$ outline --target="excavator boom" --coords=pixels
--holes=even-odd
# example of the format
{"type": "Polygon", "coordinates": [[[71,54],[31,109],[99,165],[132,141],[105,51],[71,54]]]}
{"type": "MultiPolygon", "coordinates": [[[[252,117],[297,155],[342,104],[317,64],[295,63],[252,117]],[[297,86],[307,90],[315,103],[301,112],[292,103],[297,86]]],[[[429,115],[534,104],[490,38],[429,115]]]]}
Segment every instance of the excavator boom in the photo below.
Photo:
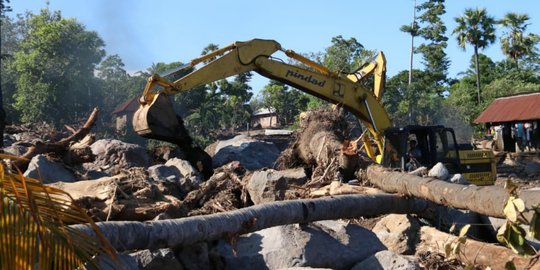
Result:
{"type": "Polygon", "coordinates": [[[158,75],[150,76],[140,101],[141,106],[134,115],[133,124],[135,131],[142,136],[174,143],[182,147],[190,147],[191,142],[181,120],[175,114],[168,96],[189,90],[193,88],[235,75],[250,71],[256,72],[268,78],[283,82],[305,92],[346,108],[363,122],[369,131],[371,139],[366,136],[362,138],[368,155],[374,160],[380,161],[376,153],[372,150],[371,141],[375,141],[379,149],[379,153],[383,153],[383,131],[392,125],[388,116],[380,100],[384,84],[385,68],[384,54],[379,53],[374,61],[364,66],[353,74],[337,74],[318,64],[290,50],[283,50],[278,42],[271,40],[254,39],[246,42],[237,42],[195,59],[188,64],[172,70],[168,74],[173,74],[203,62],[203,66],[171,83],[158,75]],[[278,51],[282,52],[304,65],[290,65],[274,59],[272,55],[278,51]],[[368,75],[373,75],[375,83],[373,89],[368,89],[361,84],[368,75]]]}

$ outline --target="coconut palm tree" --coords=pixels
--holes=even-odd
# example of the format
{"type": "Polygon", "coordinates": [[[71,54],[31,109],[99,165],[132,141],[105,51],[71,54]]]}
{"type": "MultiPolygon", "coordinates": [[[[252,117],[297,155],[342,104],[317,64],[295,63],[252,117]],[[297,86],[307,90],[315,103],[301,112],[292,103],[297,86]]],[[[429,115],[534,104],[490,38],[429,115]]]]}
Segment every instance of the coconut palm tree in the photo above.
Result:
{"type": "MultiPolygon", "coordinates": [[[[0,269],[99,269],[99,263],[96,259],[97,255],[116,256],[116,252],[91,220],[82,209],[75,205],[69,195],[61,190],[43,185],[41,181],[4,171],[4,167],[0,165],[0,269]],[[97,237],[94,238],[67,225],[84,223],[89,225],[97,237]]],[[[5,154],[0,157],[5,159],[5,154]]]]}
{"type": "Polygon", "coordinates": [[[486,9],[466,9],[462,16],[455,18],[456,23],[458,24],[452,33],[455,34],[459,45],[464,50],[467,44],[473,46],[474,50],[476,75],[477,95],[477,99],[478,105],[481,101],[480,88],[480,78],[478,58],[478,49],[484,49],[495,41],[495,30],[494,26],[495,22],[494,18],[488,15],[486,9]]]}
{"type": "Polygon", "coordinates": [[[540,37],[538,35],[532,34],[525,35],[524,33],[528,25],[527,21],[531,18],[527,14],[507,13],[499,23],[501,26],[505,27],[508,31],[504,33],[500,40],[501,42],[501,49],[506,56],[514,60],[514,61],[518,67],[518,60],[528,55],[533,56],[537,54],[536,44],[540,41],[540,37]]]}

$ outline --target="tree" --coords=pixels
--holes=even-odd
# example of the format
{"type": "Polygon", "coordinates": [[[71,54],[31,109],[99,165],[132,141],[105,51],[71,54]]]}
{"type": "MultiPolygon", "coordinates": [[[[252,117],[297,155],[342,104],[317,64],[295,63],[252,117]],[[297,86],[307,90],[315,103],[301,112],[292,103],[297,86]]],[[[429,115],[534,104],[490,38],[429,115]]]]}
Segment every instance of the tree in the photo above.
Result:
{"type": "Polygon", "coordinates": [[[387,81],[385,93],[383,97],[383,103],[390,117],[396,125],[415,124],[420,124],[427,125],[437,123],[440,118],[440,109],[442,105],[443,98],[434,91],[428,91],[432,82],[432,77],[427,71],[417,70],[413,70],[415,78],[411,84],[408,84],[408,71],[402,71],[387,81]]]}
{"type": "Polygon", "coordinates": [[[331,41],[333,44],[326,49],[326,53],[323,58],[323,65],[329,69],[335,72],[340,73],[350,73],[358,69],[360,65],[364,63],[367,57],[366,53],[362,44],[361,44],[353,37],[347,40],[340,35],[339,36],[333,37],[331,41]]]}
{"type": "Polygon", "coordinates": [[[454,19],[458,24],[452,33],[455,34],[459,45],[464,50],[467,44],[473,46],[474,50],[476,73],[477,103],[477,106],[481,101],[481,95],[480,76],[478,58],[478,51],[487,47],[495,41],[495,30],[494,26],[495,22],[494,18],[488,15],[486,9],[466,9],[463,15],[454,19]]]}
{"type": "Polygon", "coordinates": [[[515,62],[516,66],[519,67],[518,60],[526,56],[537,56],[537,50],[536,46],[540,40],[540,36],[531,33],[525,36],[525,32],[527,27],[527,22],[530,18],[527,14],[507,13],[499,23],[504,27],[508,29],[500,39],[501,41],[501,48],[504,54],[515,62]]]}
{"type": "MultiPolygon", "coordinates": [[[[321,220],[331,220],[364,216],[370,217],[390,213],[421,213],[427,209],[428,205],[425,201],[404,196],[384,194],[366,195],[344,195],[314,199],[292,200],[266,203],[227,212],[202,216],[194,216],[177,219],[141,222],[132,221],[102,222],[95,223],[105,236],[118,251],[140,249],[155,249],[169,247],[189,246],[194,243],[222,238],[224,234],[231,235],[244,234],[275,226],[299,223],[306,223],[321,220]]],[[[86,225],[75,225],[70,227],[90,235],[96,234],[86,225]]]]}
{"type": "Polygon", "coordinates": [[[4,83],[4,76],[9,77],[6,67],[3,61],[9,57],[9,45],[7,46],[4,44],[10,44],[9,40],[14,41],[13,37],[16,37],[9,31],[13,29],[12,24],[9,18],[5,16],[5,13],[11,11],[11,8],[5,3],[9,3],[9,0],[7,0],[4,4],[4,0],[0,0],[0,28],[1,41],[0,60],[1,72],[2,76],[0,90],[0,147],[3,147],[3,136],[6,123],[6,112],[4,108],[3,96],[4,92],[8,85],[4,83]]]}
{"type": "Polygon", "coordinates": [[[416,0],[414,1],[413,14],[413,19],[410,26],[408,25],[403,25],[400,27],[400,31],[407,33],[411,35],[411,41],[409,65],[409,70],[408,83],[411,84],[412,82],[413,68],[414,50],[415,52],[414,44],[414,40],[419,34],[419,27],[416,21],[416,12],[417,8],[416,4],[416,0]]]}
{"type": "Polygon", "coordinates": [[[76,120],[81,112],[87,112],[98,101],[93,93],[98,87],[94,75],[95,68],[105,54],[103,49],[104,43],[96,32],[86,30],[84,26],[73,19],[64,19],[58,11],[52,12],[47,9],[42,9],[39,15],[30,14],[27,19],[28,29],[27,36],[20,42],[20,49],[15,53],[13,67],[18,74],[15,108],[21,113],[21,121],[25,122],[36,121],[46,121],[56,124],[60,124],[76,120]]]}
{"type": "Polygon", "coordinates": [[[417,33],[429,43],[425,44],[421,44],[418,48],[418,51],[423,54],[423,63],[425,66],[425,70],[432,79],[433,84],[431,85],[438,94],[442,94],[441,84],[445,83],[447,79],[447,73],[450,62],[449,61],[444,50],[447,46],[446,42],[448,39],[445,35],[446,27],[441,18],[446,12],[444,4],[444,0],[429,0],[418,7],[419,11],[424,11],[419,17],[420,27],[417,33]]]}
{"type": "Polygon", "coordinates": [[[124,68],[124,64],[121,58],[117,55],[110,55],[102,61],[96,70],[98,78],[102,79],[102,89],[103,93],[107,98],[103,100],[101,108],[105,115],[109,115],[115,107],[127,100],[130,94],[128,80],[129,76],[124,68]]]}
{"type": "Polygon", "coordinates": [[[293,89],[282,83],[274,80],[271,80],[269,84],[265,86],[261,92],[262,97],[261,100],[263,106],[276,112],[280,123],[285,126],[293,123],[298,115],[307,108],[308,100],[304,94],[297,90],[293,89]]]}

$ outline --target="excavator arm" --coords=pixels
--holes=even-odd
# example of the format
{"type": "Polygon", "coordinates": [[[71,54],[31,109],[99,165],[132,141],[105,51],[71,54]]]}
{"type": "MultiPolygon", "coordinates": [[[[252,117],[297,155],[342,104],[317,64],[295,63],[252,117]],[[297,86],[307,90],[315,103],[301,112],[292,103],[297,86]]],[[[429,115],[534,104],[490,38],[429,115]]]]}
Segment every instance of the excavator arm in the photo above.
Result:
{"type": "MultiPolygon", "coordinates": [[[[182,123],[175,115],[168,95],[176,94],[203,85],[238,74],[250,71],[254,71],[268,78],[276,80],[345,108],[361,120],[368,130],[371,138],[376,142],[379,152],[382,153],[383,144],[383,133],[385,129],[391,126],[389,116],[380,102],[384,87],[385,67],[384,55],[380,52],[374,61],[364,66],[354,73],[344,75],[335,73],[320,65],[290,50],[283,50],[280,44],[272,40],[255,39],[245,42],[237,42],[198,58],[194,59],[188,64],[175,69],[171,74],[203,62],[203,66],[175,81],[171,82],[157,75],[150,76],[140,101],[141,106],[134,115],[133,124],[135,131],[142,136],[171,142],[181,145],[191,142],[184,139],[187,135],[182,123]],[[288,56],[300,62],[307,67],[287,64],[270,57],[277,51],[282,51],[288,56]],[[360,84],[370,75],[374,75],[374,85],[373,90],[368,89],[360,84]]],[[[374,160],[380,163],[380,157],[372,150],[370,137],[364,136],[362,138],[367,154],[374,160]]]]}

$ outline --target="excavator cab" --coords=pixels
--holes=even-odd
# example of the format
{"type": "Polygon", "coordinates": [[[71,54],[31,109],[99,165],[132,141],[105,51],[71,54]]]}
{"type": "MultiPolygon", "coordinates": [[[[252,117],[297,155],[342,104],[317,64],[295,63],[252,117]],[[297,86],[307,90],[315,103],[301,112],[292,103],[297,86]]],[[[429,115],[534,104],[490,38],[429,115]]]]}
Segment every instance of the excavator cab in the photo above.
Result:
{"type": "Polygon", "coordinates": [[[451,173],[461,173],[461,168],[460,161],[458,157],[458,151],[454,131],[451,129],[440,126],[420,126],[413,125],[399,128],[390,128],[385,131],[385,139],[383,161],[381,165],[392,168],[397,168],[404,171],[410,170],[420,166],[433,167],[437,162],[442,162],[451,173]],[[416,154],[412,155],[411,142],[414,141],[416,154]]]}
{"type": "Polygon", "coordinates": [[[443,163],[448,170],[450,174],[461,173],[466,180],[475,185],[493,185],[496,177],[496,165],[491,151],[484,151],[460,149],[460,145],[457,143],[453,129],[442,126],[408,126],[399,128],[396,127],[385,129],[384,148],[382,160],[382,165],[386,167],[393,168],[403,171],[414,169],[414,167],[425,166],[429,168],[439,162],[443,163]],[[421,155],[416,157],[411,157],[410,142],[412,140],[416,141],[421,155]]]}

